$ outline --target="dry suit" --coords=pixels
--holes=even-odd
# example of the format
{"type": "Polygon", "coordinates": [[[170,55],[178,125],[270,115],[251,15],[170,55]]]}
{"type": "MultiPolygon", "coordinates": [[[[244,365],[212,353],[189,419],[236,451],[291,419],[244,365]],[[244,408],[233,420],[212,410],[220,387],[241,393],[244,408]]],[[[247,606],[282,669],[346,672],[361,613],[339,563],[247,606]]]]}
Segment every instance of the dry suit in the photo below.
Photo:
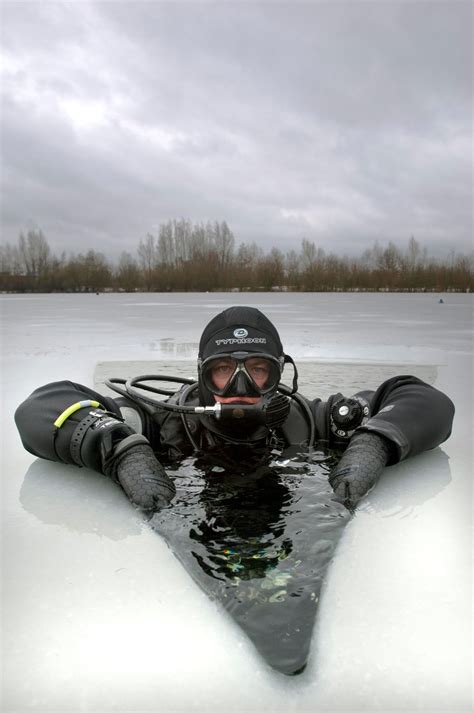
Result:
{"type": "Polygon", "coordinates": [[[329,479],[339,500],[353,505],[374,485],[383,468],[437,446],[449,437],[455,408],[446,395],[414,376],[396,376],[382,383],[376,391],[360,391],[349,398],[337,393],[325,401],[307,398],[296,391],[297,379],[296,367],[292,390],[277,383],[262,396],[264,408],[257,418],[239,419],[233,415],[225,421],[208,414],[192,413],[190,407],[215,403],[216,397],[205,378],[205,365],[216,358],[243,360],[260,355],[281,366],[294,362],[284,353],[278,333],[268,318],[255,308],[233,307],[219,314],[205,327],[199,347],[198,381],[184,386],[167,400],[170,405],[183,406],[189,410],[183,413],[145,406],[139,400],[122,395],[116,398],[103,395],[85,386],[69,381],[54,382],[36,389],[17,409],[15,419],[24,447],[34,455],[51,460],[88,467],[110,476],[121,484],[131,501],[148,510],[171,502],[175,490],[162,465],[194,453],[212,462],[220,461],[228,469],[252,468],[270,459],[275,446],[315,447],[319,443],[346,451],[329,479]]]}

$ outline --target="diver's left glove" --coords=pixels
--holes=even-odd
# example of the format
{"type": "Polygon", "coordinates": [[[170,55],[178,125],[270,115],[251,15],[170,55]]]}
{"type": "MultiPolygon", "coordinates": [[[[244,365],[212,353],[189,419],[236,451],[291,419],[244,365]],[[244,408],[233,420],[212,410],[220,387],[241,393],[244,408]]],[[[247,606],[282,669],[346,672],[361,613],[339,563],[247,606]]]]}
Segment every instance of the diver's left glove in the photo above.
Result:
{"type": "Polygon", "coordinates": [[[353,510],[358,501],[370,491],[378,480],[391,455],[393,445],[385,438],[375,433],[362,432],[354,434],[340,461],[329,477],[329,481],[335,493],[335,500],[345,505],[348,509],[353,510]]]}

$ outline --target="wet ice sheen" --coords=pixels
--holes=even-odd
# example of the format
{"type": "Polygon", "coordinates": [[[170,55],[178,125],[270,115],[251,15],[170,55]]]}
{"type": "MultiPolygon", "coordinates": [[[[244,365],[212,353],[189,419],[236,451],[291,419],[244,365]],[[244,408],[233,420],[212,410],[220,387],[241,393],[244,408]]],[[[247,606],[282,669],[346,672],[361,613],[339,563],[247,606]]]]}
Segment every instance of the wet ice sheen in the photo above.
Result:
{"type": "Polygon", "coordinates": [[[470,711],[470,696],[472,392],[472,297],[468,295],[436,295],[212,294],[210,295],[5,295],[0,298],[2,321],[2,496],[3,551],[2,600],[3,690],[2,711],[152,711],[279,712],[326,710],[470,711]],[[39,461],[22,449],[11,417],[17,404],[39,385],[62,377],[91,385],[97,363],[182,361],[182,370],[192,367],[201,328],[215,312],[232,304],[252,304],[264,310],[277,323],[286,349],[301,365],[305,394],[318,397],[339,389],[347,395],[404,365],[409,372],[429,367],[429,378],[456,402],[453,436],[441,448],[389,469],[345,528],[323,587],[307,669],[292,680],[270,671],[245,635],[191,579],[163,540],[149,527],[112,482],[89,471],[39,461]]]}

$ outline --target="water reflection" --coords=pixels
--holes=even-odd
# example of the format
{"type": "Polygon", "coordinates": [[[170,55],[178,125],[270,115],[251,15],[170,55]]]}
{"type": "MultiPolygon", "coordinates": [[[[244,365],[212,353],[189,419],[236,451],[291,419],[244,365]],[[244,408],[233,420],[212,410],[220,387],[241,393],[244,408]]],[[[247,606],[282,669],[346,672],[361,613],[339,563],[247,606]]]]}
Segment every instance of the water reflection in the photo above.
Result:
{"type": "Polygon", "coordinates": [[[150,347],[151,351],[159,351],[164,357],[191,358],[195,359],[198,351],[198,343],[194,341],[179,341],[174,338],[170,337],[168,338],[162,338],[157,342],[150,343],[150,347]]]}
{"type": "Polygon", "coordinates": [[[265,577],[266,573],[291,554],[293,547],[291,539],[284,536],[285,530],[284,512],[291,500],[290,491],[277,474],[268,469],[257,479],[246,480],[241,476],[211,476],[199,496],[204,512],[202,521],[194,525],[190,531],[190,539],[196,543],[195,556],[203,570],[209,575],[221,581],[260,578],[265,577]],[[204,557],[197,551],[200,544],[207,551],[204,557]]]}
{"type": "Polygon", "coordinates": [[[257,467],[253,472],[236,472],[199,460],[189,459],[176,474],[177,496],[171,508],[155,515],[149,524],[163,536],[189,573],[210,596],[220,602],[247,634],[268,663],[278,671],[288,674],[298,673],[305,667],[309,652],[313,626],[324,577],[344,527],[350,518],[349,511],[333,500],[327,476],[335,458],[335,454],[322,452],[296,453],[292,450],[277,456],[270,466],[257,467]]]}
{"type": "Polygon", "coordinates": [[[438,447],[430,451],[424,453],[412,460],[406,461],[385,470],[379,482],[370,497],[370,505],[364,505],[384,517],[407,517],[426,502],[437,496],[451,481],[451,474],[449,458],[442,448],[438,447]]]}
{"type": "Polygon", "coordinates": [[[25,475],[20,491],[20,501],[23,508],[45,524],[62,526],[69,531],[79,533],[90,533],[113,540],[121,540],[131,535],[139,535],[141,531],[140,519],[130,517],[130,505],[121,490],[111,480],[85,468],[79,469],[73,466],[37,459],[29,467],[25,475]]]}

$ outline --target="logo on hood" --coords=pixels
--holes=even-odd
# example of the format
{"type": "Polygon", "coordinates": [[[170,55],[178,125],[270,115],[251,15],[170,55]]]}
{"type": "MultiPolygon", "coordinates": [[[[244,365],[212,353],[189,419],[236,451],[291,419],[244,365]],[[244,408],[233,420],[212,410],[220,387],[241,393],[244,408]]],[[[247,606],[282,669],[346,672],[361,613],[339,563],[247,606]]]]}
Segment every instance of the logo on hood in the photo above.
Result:
{"type": "Polygon", "coordinates": [[[248,331],[244,328],[237,328],[239,329],[235,329],[233,333],[234,337],[240,339],[244,338],[248,336],[248,331]]]}

